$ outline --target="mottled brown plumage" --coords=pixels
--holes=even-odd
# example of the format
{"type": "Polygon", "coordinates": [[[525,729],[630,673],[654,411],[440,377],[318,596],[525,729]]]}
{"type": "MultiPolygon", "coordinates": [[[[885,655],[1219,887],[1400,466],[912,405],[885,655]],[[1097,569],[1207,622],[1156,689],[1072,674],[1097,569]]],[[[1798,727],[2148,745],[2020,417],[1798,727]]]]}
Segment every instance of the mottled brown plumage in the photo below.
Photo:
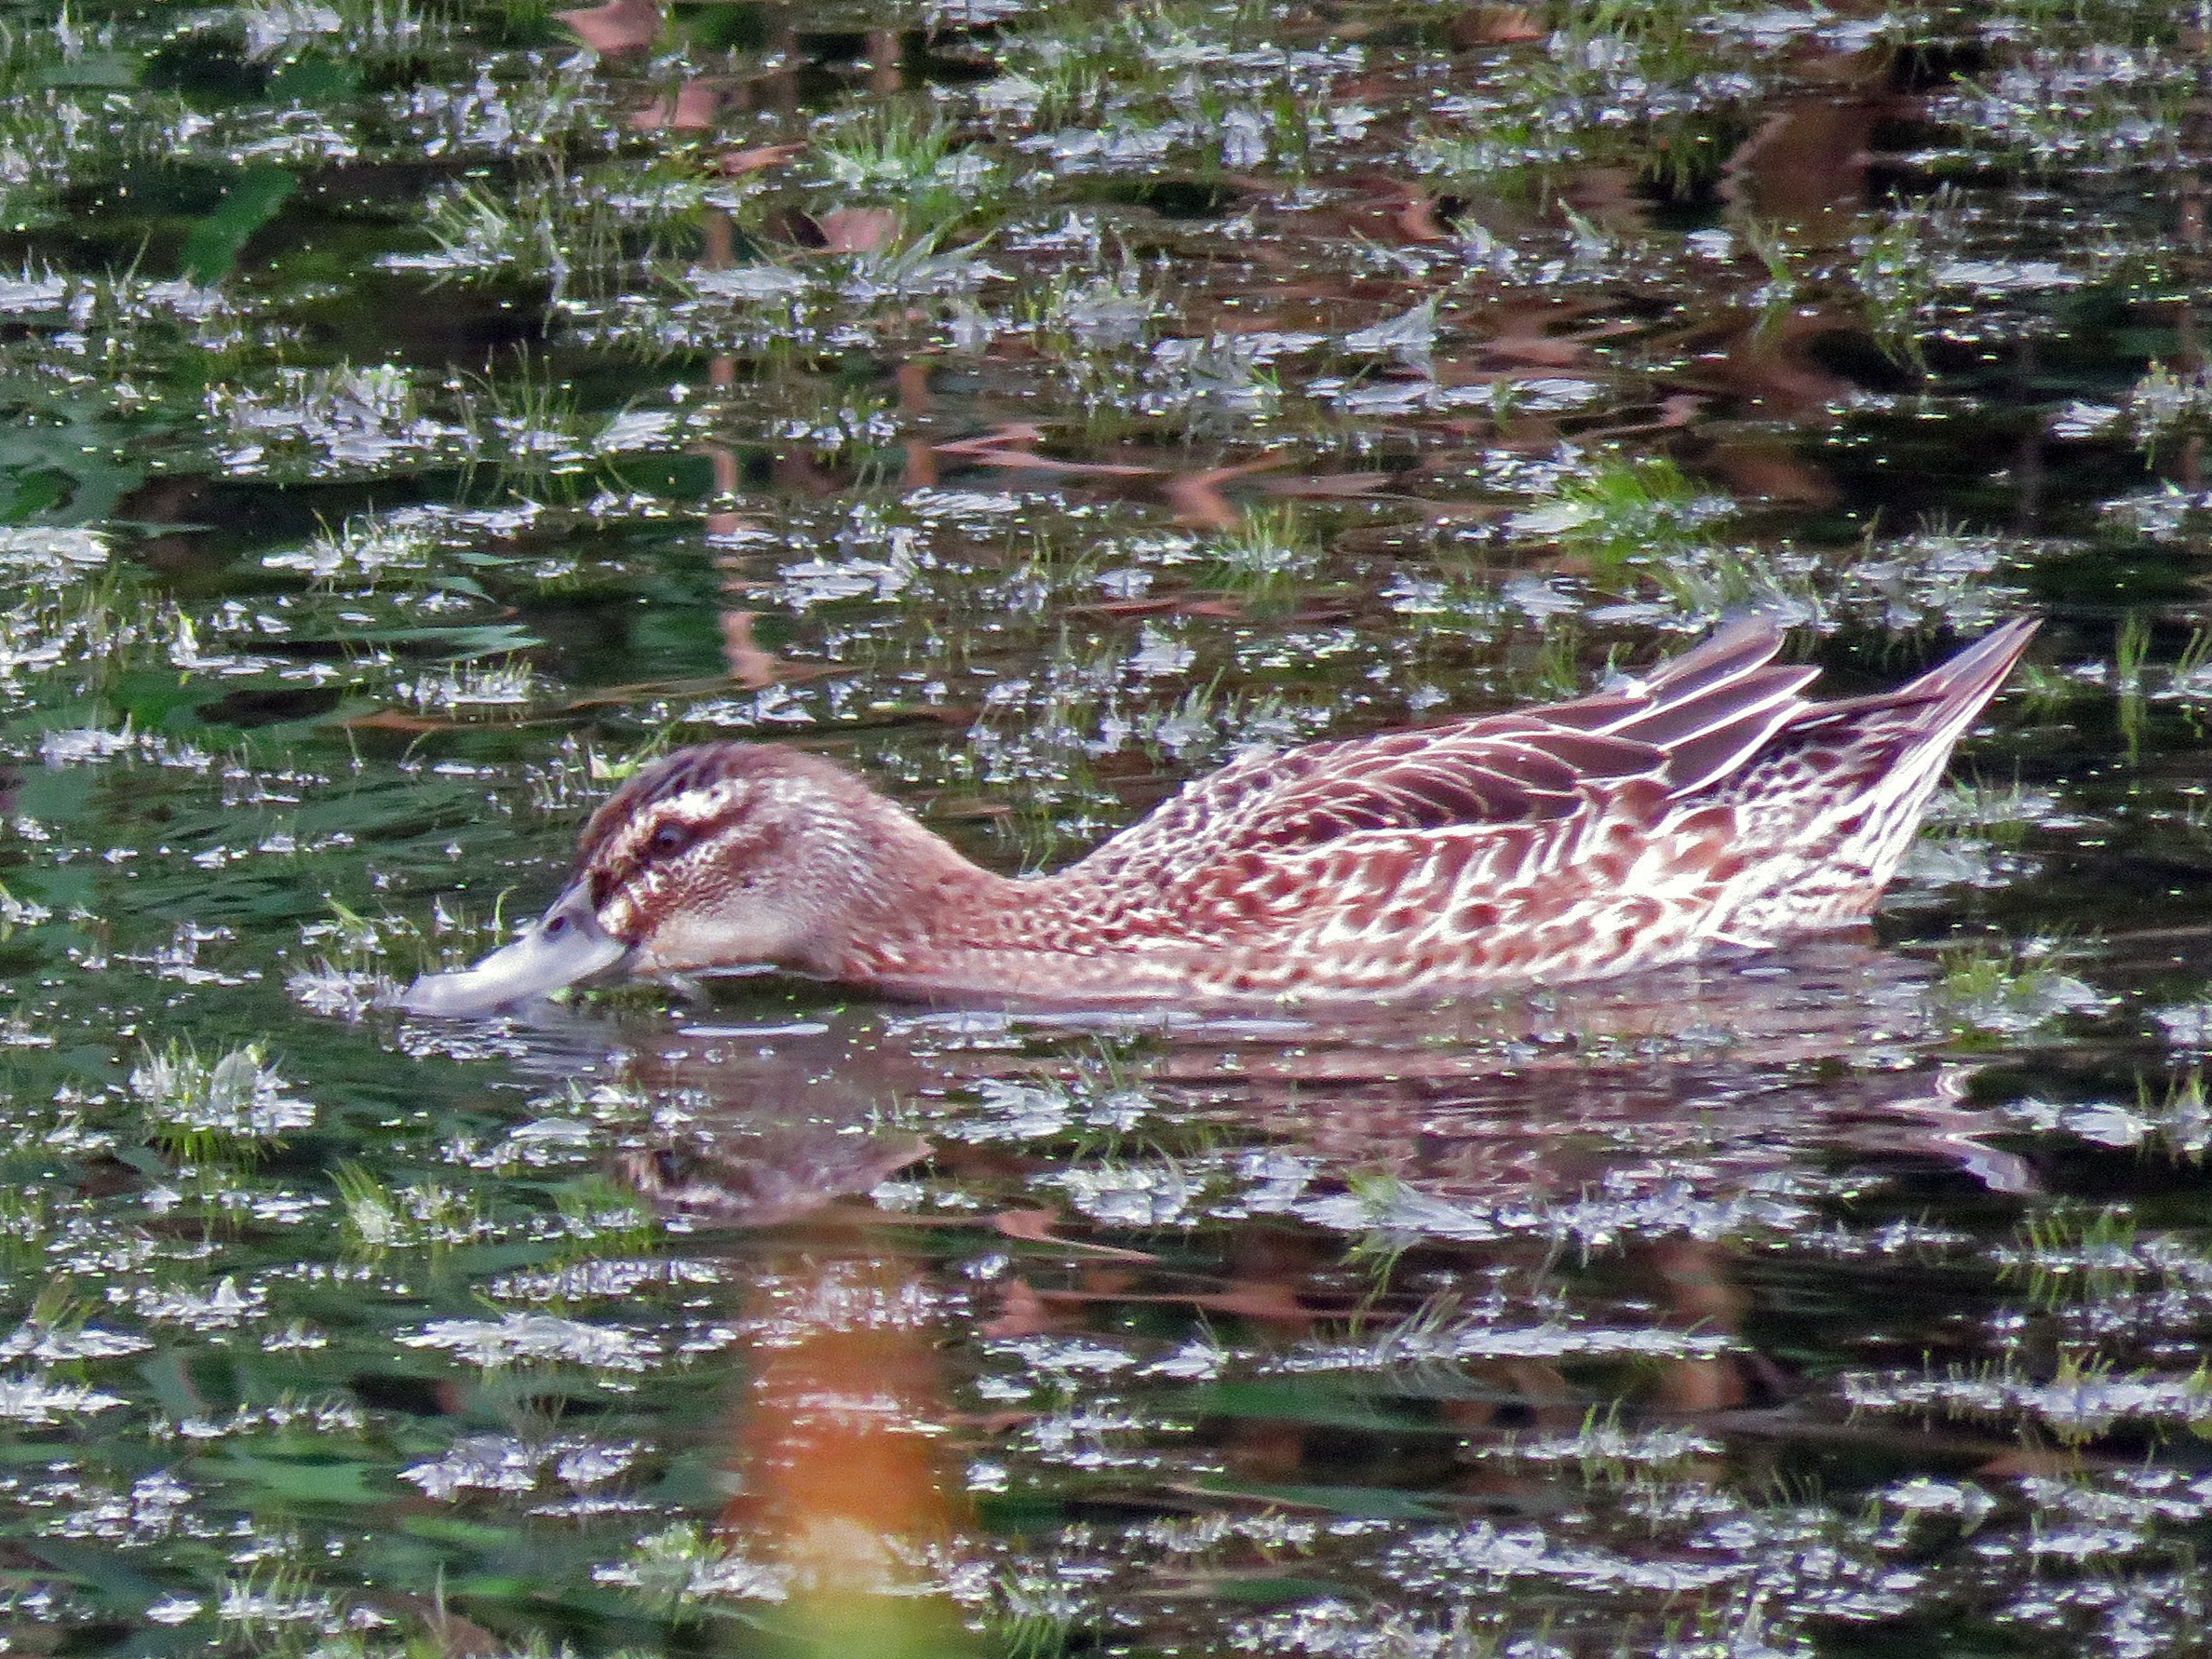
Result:
{"type": "Polygon", "coordinates": [[[1085,1001],[1407,997],[1589,978],[1774,942],[1865,916],[1893,874],[1954,744],[2016,662],[2035,625],[2015,620],[1898,691],[1823,705],[1800,695],[1816,669],[1774,665],[1781,630],[1758,620],[1737,623],[1625,689],[1544,708],[1239,758],[1057,874],[1013,880],[977,868],[906,813],[830,762],[782,748],[726,743],[685,750],[641,771],[597,811],[581,838],[577,886],[548,916],[587,918],[648,974],[762,964],[906,995],[1085,1001]]]}

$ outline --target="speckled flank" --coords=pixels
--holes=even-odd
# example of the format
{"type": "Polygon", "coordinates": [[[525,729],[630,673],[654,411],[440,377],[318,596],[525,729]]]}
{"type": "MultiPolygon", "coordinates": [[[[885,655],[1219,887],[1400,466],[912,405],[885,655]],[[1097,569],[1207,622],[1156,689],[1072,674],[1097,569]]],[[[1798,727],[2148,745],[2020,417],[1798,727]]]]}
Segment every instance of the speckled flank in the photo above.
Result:
{"type": "Polygon", "coordinates": [[[1757,621],[1735,625],[1633,686],[1555,707],[1239,759],[1059,874],[1016,882],[975,869],[904,813],[829,763],[787,750],[734,744],[686,751],[639,776],[593,817],[579,854],[604,926],[639,946],[643,966],[667,970],[758,961],[910,994],[1230,1000],[1411,995],[1587,978],[1776,941],[1865,915],[1893,874],[1954,744],[2016,661],[2034,626],[2015,621],[1898,692],[1825,705],[1801,695],[1814,670],[1774,666],[1781,632],[1757,621]]]}

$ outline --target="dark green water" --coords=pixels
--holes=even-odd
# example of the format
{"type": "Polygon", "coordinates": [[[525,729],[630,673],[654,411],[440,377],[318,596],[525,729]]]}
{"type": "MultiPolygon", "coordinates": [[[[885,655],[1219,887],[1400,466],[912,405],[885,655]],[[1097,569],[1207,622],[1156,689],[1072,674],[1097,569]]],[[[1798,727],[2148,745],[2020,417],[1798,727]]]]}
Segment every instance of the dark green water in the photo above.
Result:
{"type": "Polygon", "coordinates": [[[561,21],[528,6],[292,1],[0,12],[0,685],[9,779],[0,831],[0,1636],[19,1653],[1517,1655],[2169,1654],[2206,1645],[2197,1553],[2212,1507],[2212,1221],[2202,1059],[2212,1048],[2212,487],[2206,484],[2206,19],[2180,6],[1224,5],[612,6],[561,21]],[[1001,869],[1060,862],[1236,751],[1560,695],[1661,656],[1742,607],[1779,609],[1838,691],[1884,686],[2004,615],[2045,617],[2030,665],[1972,740],[1872,938],[1650,981],[1359,1023],[1053,1021],[883,1005],[770,978],[603,993],[499,1021],[411,1022],[373,1005],[425,965],[473,958],[556,892],[582,815],[645,753],[729,735],[835,755],[1001,869]]]}

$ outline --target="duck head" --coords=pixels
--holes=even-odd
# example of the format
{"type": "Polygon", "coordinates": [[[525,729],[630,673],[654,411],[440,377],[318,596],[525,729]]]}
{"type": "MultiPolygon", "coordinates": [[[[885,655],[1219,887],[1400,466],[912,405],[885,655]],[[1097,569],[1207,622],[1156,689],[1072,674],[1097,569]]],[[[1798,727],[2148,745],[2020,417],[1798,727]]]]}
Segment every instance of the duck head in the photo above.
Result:
{"type": "Polygon", "coordinates": [[[817,976],[832,972],[837,944],[887,902],[883,887],[887,848],[899,847],[933,865],[951,849],[849,774],[818,758],[776,747],[731,743],[683,749],[639,771],[593,814],[580,838],[573,878],[551,907],[515,941],[465,971],[419,978],[399,1001],[402,1009],[420,1014],[465,1015],[535,997],[623,964],[646,977],[768,965],[817,976]]]}

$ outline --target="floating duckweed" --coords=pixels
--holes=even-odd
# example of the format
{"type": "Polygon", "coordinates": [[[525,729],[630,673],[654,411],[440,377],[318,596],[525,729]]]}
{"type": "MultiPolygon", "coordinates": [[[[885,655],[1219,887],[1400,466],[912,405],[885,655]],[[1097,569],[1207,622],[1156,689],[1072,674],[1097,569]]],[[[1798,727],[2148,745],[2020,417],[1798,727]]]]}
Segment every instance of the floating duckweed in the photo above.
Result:
{"type": "Polygon", "coordinates": [[[1931,1011],[1961,1035],[2016,1035],[2044,1026],[2067,1015],[2100,1010],[2109,1000],[2080,978],[2065,971],[2066,953],[2061,941],[2043,940],[2014,946],[1972,942],[1947,947],[1941,958],[1942,977],[1931,989],[1931,1011]]]}
{"type": "Polygon", "coordinates": [[[285,1132],[312,1126],[317,1115],[313,1103],[290,1096],[285,1080],[264,1063],[263,1051],[254,1044],[227,1053],[212,1062],[203,1060],[189,1043],[175,1043],[157,1052],[149,1047],[129,1078],[130,1090],[142,1104],[151,1133],[185,1162],[253,1151],[259,1143],[280,1141],[285,1132]]]}
{"type": "Polygon", "coordinates": [[[495,665],[468,664],[447,673],[425,676],[398,684],[394,689],[421,710],[452,713],[527,707],[536,694],[537,682],[533,668],[525,661],[512,660],[495,665]]]}
{"type": "Polygon", "coordinates": [[[400,1249],[446,1249],[491,1236],[498,1230],[481,1212],[473,1196],[431,1180],[395,1188],[385,1186],[364,1166],[349,1163],[333,1171],[347,1247],[371,1259],[400,1249]]]}

